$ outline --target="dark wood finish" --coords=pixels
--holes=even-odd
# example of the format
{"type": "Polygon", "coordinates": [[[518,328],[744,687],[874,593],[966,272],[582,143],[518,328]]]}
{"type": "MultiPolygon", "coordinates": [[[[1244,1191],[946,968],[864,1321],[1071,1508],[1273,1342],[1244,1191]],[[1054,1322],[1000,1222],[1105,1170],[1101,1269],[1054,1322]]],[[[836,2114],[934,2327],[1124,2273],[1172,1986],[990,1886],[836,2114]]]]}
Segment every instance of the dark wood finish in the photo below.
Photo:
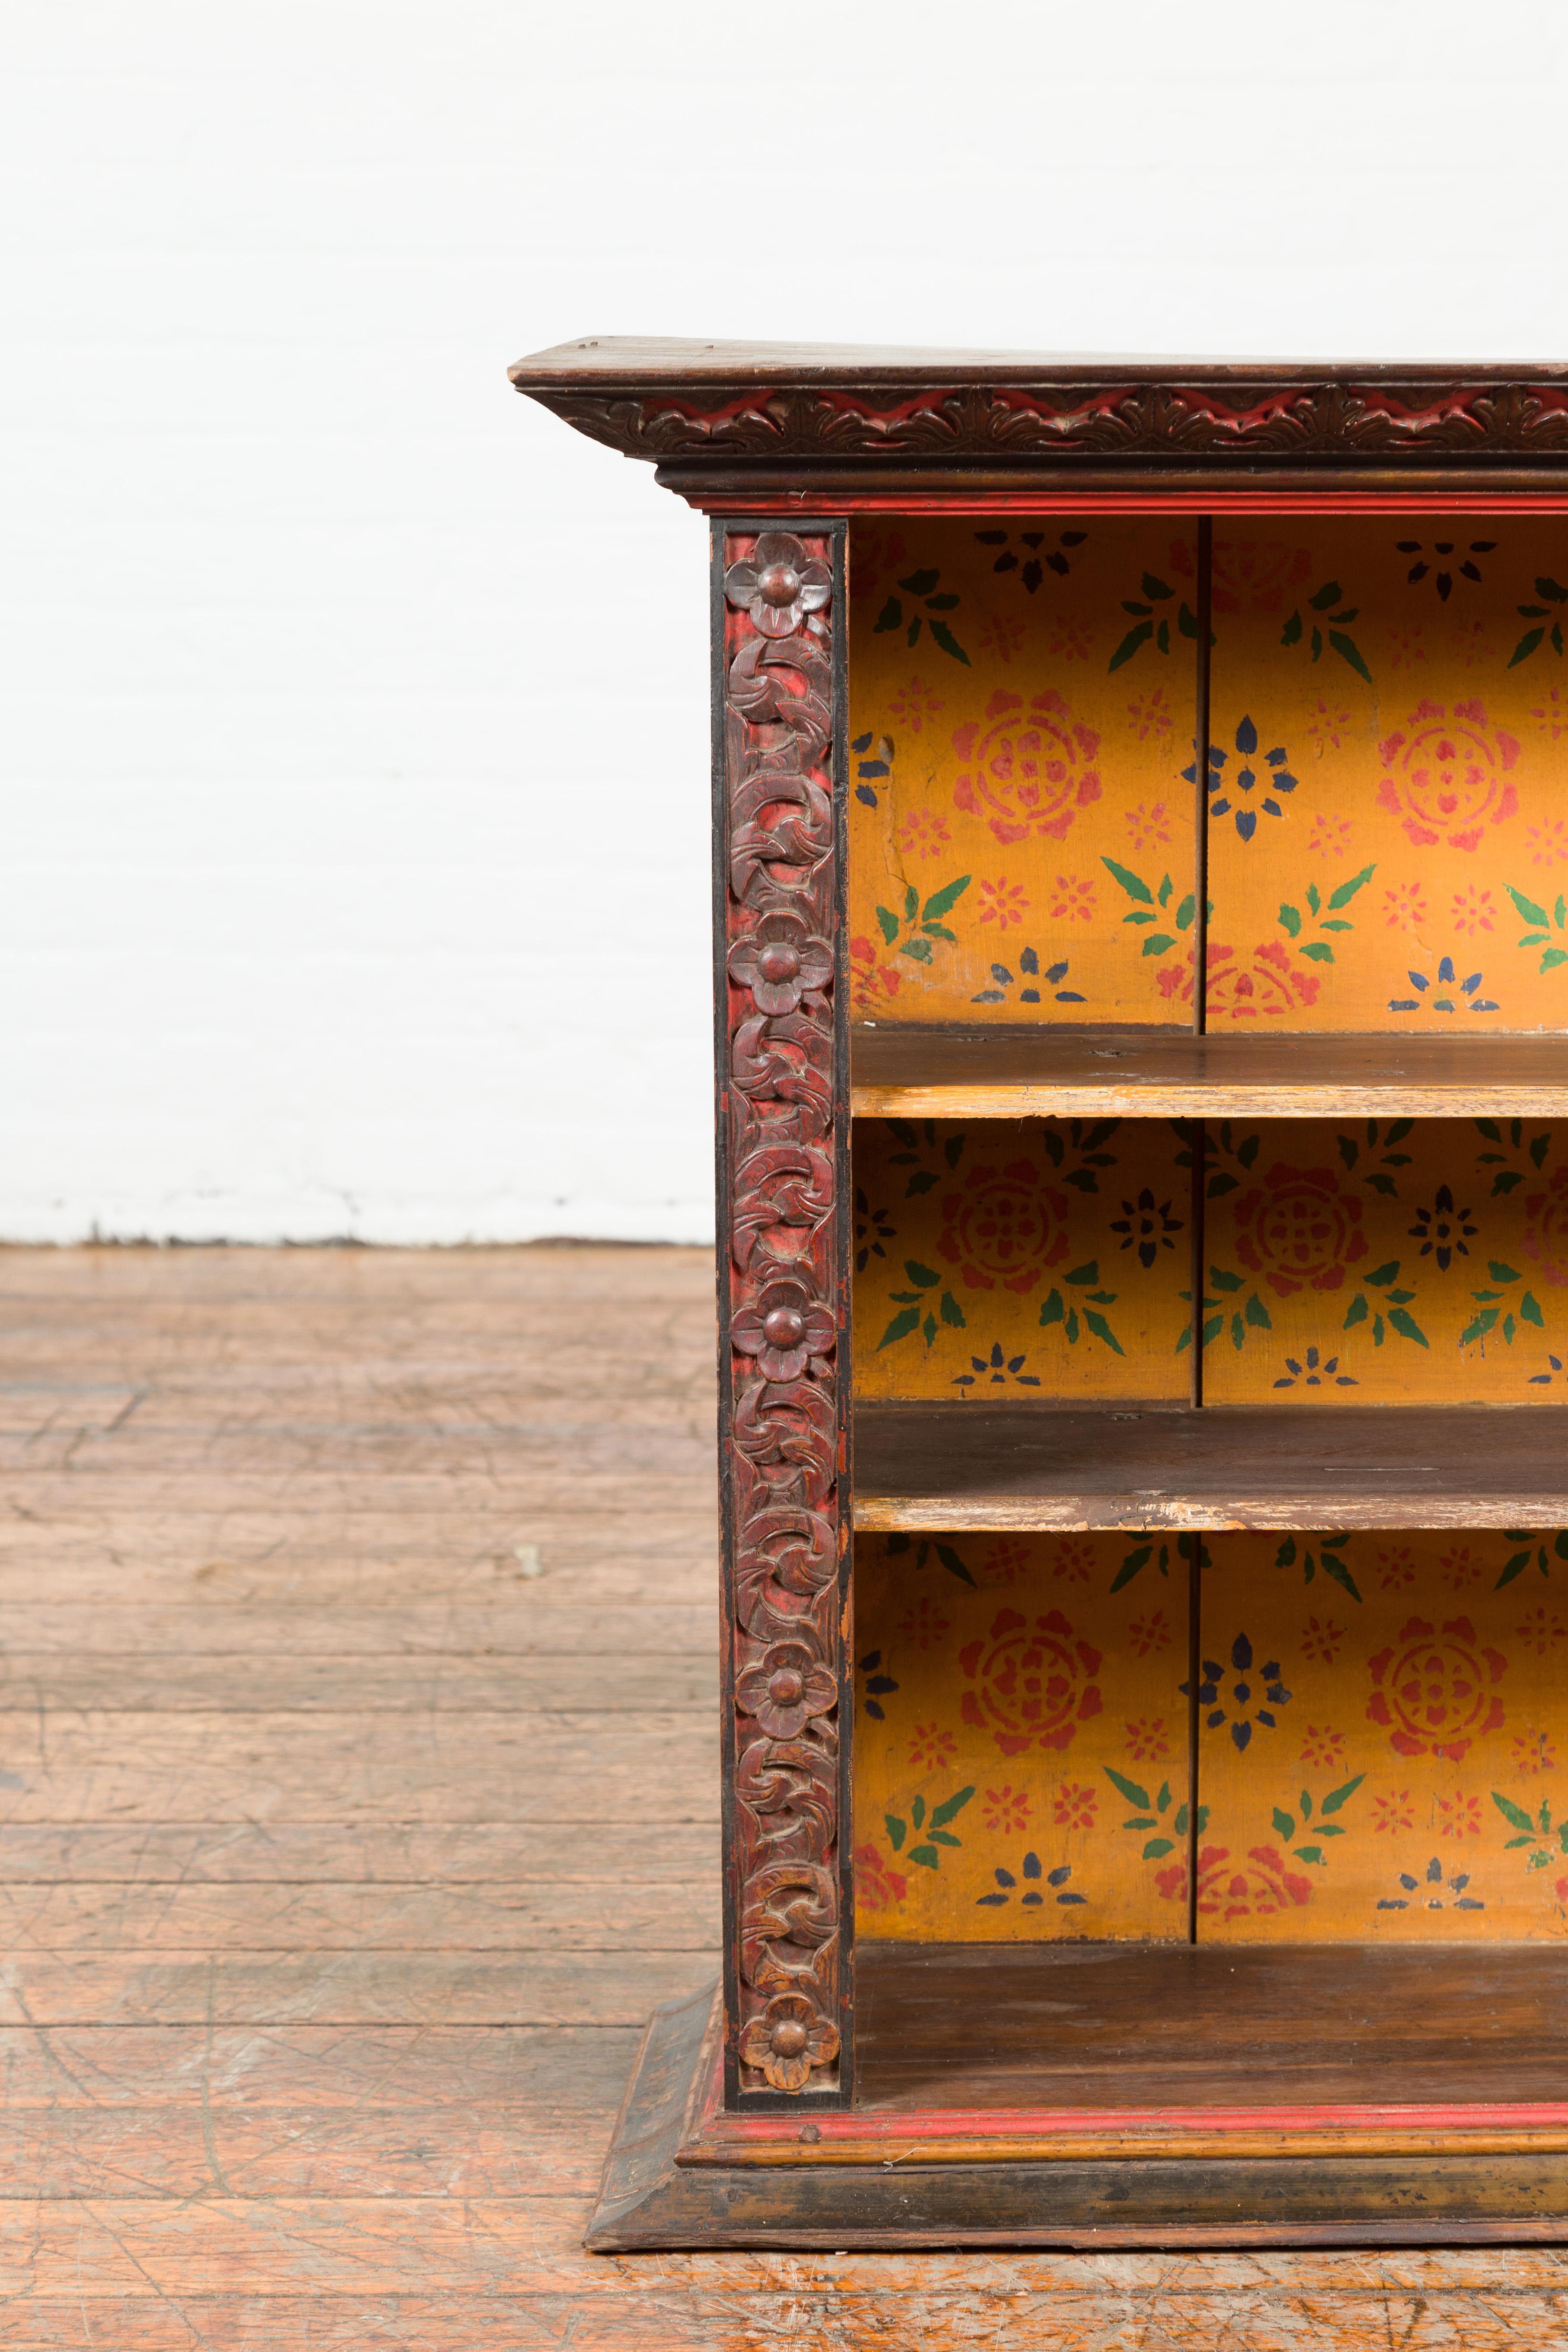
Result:
{"type": "Polygon", "coordinates": [[[1133,1403],[1091,1408],[915,1402],[864,1404],[858,1409],[855,1521],[859,1528],[922,1529],[1314,1528],[1548,1526],[1568,1522],[1568,1408],[1553,1406],[1209,1406],[1201,1411],[1133,1403]]]}
{"type": "Polygon", "coordinates": [[[842,823],[833,779],[843,777],[843,530],[753,531],[737,523],[715,534],[716,781],[719,1229],[727,1238],[720,1283],[721,1455],[726,1578],[725,1709],[727,2090],[731,2099],[847,2099],[851,2079],[848,1946],[852,1895],[847,1843],[849,1686],[843,1626],[848,1572],[846,1465],[848,1402],[847,1215],[842,823]]]}
{"type": "Polygon", "coordinates": [[[1010,1024],[978,1026],[858,1024],[850,1032],[852,1104],[855,1116],[975,1118],[1047,1116],[1216,1117],[1471,1116],[1568,1117],[1568,1034],[1391,1036],[1379,1034],[1193,1034],[1183,1027],[1010,1024]]]}
{"type": "Polygon", "coordinates": [[[679,2164],[677,2155],[701,2108],[710,2000],[697,1997],[656,2011],[619,2120],[586,2243],[598,2252],[661,2247],[919,2248],[931,2246],[1173,2247],[1568,2242],[1568,2158],[1558,2154],[1204,2158],[909,2164],[884,2158],[861,2163],[679,2164]]]}

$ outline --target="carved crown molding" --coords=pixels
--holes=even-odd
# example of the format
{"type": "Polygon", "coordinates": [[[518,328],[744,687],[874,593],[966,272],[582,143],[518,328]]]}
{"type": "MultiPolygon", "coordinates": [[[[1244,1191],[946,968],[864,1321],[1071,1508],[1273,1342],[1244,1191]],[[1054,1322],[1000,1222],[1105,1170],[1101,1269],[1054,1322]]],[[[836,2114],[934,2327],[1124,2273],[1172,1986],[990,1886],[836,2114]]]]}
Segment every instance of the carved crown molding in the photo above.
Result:
{"type": "Polygon", "coordinates": [[[879,386],[788,385],[591,392],[520,385],[575,429],[626,456],[659,462],[707,457],[760,460],[895,458],[925,462],[990,460],[1057,466],[1082,461],[1266,461],[1273,466],[1439,460],[1568,462],[1568,386],[1555,381],[1470,382],[1413,376],[1373,383],[1303,379],[1288,384],[1226,380],[1224,385],[1163,383],[931,385],[899,395],[879,386]]]}

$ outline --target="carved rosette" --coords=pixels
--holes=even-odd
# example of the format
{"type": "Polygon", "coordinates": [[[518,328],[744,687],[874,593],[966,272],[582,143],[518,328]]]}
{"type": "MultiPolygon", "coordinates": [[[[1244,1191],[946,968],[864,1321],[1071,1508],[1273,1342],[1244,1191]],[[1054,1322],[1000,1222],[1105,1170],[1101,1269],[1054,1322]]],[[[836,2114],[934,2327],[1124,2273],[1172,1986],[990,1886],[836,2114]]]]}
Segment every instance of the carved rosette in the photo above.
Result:
{"type": "Polygon", "coordinates": [[[729,1519],[732,1828],[729,1857],[731,2078],[740,2094],[838,2093],[843,1981],[840,1728],[844,1665],[840,1602],[841,1357],[845,1341],[836,1129],[836,821],[830,773],[835,724],[832,536],[731,530],[722,544],[722,1025],[720,1091],[727,1251],[725,1485],[729,1519]]]}

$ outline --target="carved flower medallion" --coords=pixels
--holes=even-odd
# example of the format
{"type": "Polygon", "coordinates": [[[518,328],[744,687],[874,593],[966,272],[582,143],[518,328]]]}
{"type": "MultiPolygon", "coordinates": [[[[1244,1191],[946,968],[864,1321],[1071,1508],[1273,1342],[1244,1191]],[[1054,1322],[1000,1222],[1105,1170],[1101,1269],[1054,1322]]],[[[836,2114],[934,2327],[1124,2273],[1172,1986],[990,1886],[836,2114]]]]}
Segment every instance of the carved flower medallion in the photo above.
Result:
{"type": "Polygon", "coordinates": [[[800,540],[786,532],[763,531],[756,540],[752,556],[731,564],[725,574],[725,593],[731,604],[746,610],[754,626],[766,637],[782,637],[794,634],[807,615],[819,611],[829,603],[832,584],[830,567],[819,559],[808,557],[800,540]]]}

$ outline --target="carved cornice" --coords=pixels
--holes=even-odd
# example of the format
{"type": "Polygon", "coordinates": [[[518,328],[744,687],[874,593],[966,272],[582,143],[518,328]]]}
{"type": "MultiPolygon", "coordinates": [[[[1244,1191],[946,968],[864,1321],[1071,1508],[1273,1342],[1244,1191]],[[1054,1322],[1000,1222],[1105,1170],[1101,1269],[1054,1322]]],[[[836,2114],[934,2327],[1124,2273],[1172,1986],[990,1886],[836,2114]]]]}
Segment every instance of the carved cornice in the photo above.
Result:
{"type": "Polygon", "coordinates": [[[661,463],[695,458],[826,462],[881,457],[933,465],[989,461],[1036,467],[1222,463],[1295,467],[1532,461],[1568,469],[1568,384],[1554,380],[1476,381],[1415,375],[1361,383],[1304,375],[1298,381],[1152,382],[931,384],[900,394],[875,385],[670,386],[651,390],[576,390],[520,385],[574,427],[622,454],[661,463]]]}

